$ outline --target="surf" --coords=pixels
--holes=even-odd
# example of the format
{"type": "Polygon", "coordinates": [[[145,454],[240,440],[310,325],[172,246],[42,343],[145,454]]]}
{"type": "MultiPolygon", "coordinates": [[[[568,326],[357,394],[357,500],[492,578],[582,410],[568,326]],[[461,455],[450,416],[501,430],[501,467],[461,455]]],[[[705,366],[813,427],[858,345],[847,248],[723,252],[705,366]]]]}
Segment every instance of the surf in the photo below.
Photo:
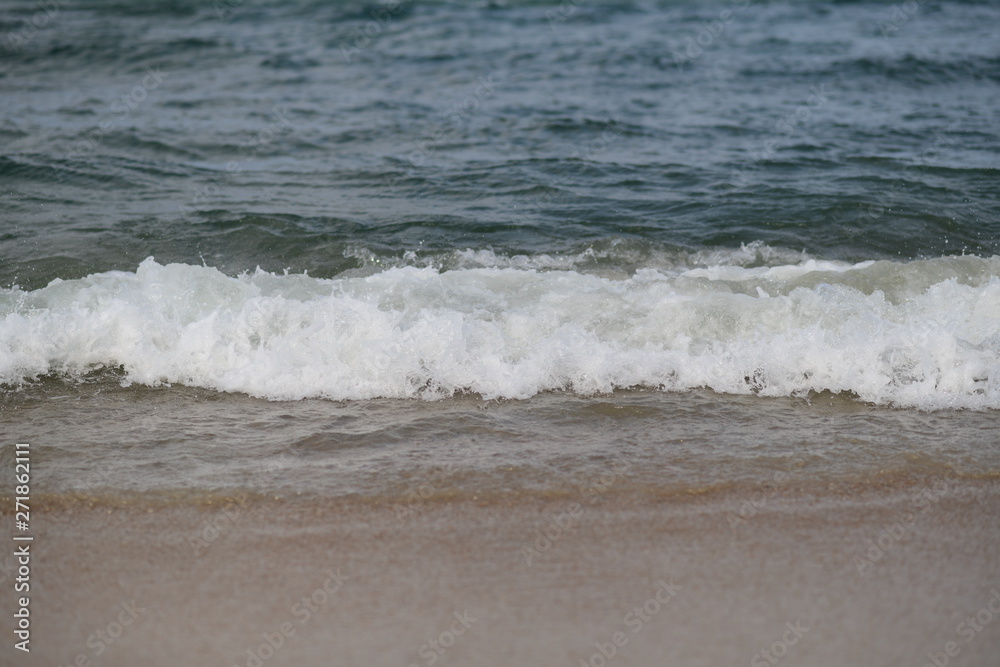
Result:
{"type": "Polygon", "coordinates": [[[434,400],[467,393],[487,399],[526,399],[542,392],[565,391],[591,396],[631,388],[682,391],[705,387],[726,395],[805,396],[820,392],[845,393],[872,404],[925,409],[1000,409],[1000,258],[951,257],[903,262],[871,261],[852,263],[807,258],[793,264],[763,266],[662,264],[630,271],[584,270],[569,259],[493,256],[468,250],[462,267],[402,265],[326,279],[258,270],[231,277],[212,267],[144,261],[133,271],[103,272],[25,292],[15,286],[0,292],[0,380],[9,388],[49,375],[74,378],[101,368],[119,368],[124,382],[155,386],[180,384],[277,400],[403,398],[434,400]]]}

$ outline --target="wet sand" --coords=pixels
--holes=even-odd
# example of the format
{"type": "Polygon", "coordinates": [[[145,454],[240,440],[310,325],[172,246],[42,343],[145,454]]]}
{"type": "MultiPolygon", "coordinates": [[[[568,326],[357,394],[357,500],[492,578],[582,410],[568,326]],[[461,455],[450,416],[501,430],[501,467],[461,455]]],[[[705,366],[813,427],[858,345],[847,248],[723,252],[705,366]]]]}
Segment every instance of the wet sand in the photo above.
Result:
{"type": "Polygon", "coordinates": [[[525,495],[478,500],[384,503],[343,500],[246,499],[201,503],[53,503],[33,516],[31,654],[13,650],[12,616],[5,614],[0,663],[22,665],[486,665],[832,665],[924,665],[934,656],[965,667],[996,665],[1000,637],[1000,585],[1000,483],[988,480],[897,485],[850,492],[824,490],[762,493],[743,490],[661,498],[635,492],[588,498],[542,498],[525,495]]]}

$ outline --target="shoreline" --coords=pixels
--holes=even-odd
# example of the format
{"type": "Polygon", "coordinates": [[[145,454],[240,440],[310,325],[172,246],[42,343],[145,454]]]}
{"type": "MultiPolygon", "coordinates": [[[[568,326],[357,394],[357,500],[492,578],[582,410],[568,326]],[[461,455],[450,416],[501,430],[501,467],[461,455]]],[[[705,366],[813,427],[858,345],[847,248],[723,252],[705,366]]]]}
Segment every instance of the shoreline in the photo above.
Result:
{"type": "MultiPolygon", "coordinates": [[[[484,507],[514,503],[551,502],[613,503],[626,498],[633,502],[670,503],[683,507],[693,504],[723,502],[742,496],[757,507],[773,499],[810,503],[826,500],[848,501],[870,497],[878,501],[887,494],[939,495],[952,486],[985,487],[1000,483],[1000,472],[992,470],[981,472],[957,471],[939,464],[933,467],[855,471],[850,474],[816,478],[790,468],[755,471],[742,477],[683,485],[673,480],[658,482],[624,458],[614,458],[596,471],[550,480],[547,489],[534,484],[518,486],[515,480],[503,479],[504,485],[484,483],[496,478],[496,471],[457,469],[445,471],[438,468],[414,471],[406,480],[393,480],[361,492],[332,495],[324,492],[302,492],[278,486],[268,489],[238,487],[210,489],[167,488],[141,490],[106,488],[75,489],[57,493],[40,493],[32,497],[32,508],[42,512],[62,512],[83,509],[93,510],[160,511],[169,509],[207,511],[233,505],[267,511],[277,508],[325,508],[333,512],[342,506],[374,509],[469,504],[484,507]]],[[[0,492],[0,505],[13,504],[13,496],[0,492]]],[[[0,516],[10,512],[0,509],[0,516]]]]}
{"type": "Polygon", "coordinates": [[[32,652],[27,660],[8,643],[0,648],[0,659],[18,664],[71,664],[79,657],[93,665],[257,665],[298,665],[341,664],[356,665],[565,664],[661,665],[770,664],[763,652],[784,651],[780,664],[923,664],[954,641],[965,665],[987,665],[1000,648],[1000,622],[956,629],[966,616],[986,607],[1000,581],[1000,482],[961,480],[938,488],[918,506],[920,484],[869,486],[865,493],[825,491],[774,496],[743,518],[733,509],[750,500],[744,493],[726,492],[682,500],[623,492],[592,500],[514,496],[489,501],[450,500],[416,503],[401,515],[397,506],[340,500],[255,501],[234,507],[217,504],[126,508],[69,506],[40,510],[35,519],[32,652]],[[133,623],[116,626],[128,607],[136,613],[133,623]]]}

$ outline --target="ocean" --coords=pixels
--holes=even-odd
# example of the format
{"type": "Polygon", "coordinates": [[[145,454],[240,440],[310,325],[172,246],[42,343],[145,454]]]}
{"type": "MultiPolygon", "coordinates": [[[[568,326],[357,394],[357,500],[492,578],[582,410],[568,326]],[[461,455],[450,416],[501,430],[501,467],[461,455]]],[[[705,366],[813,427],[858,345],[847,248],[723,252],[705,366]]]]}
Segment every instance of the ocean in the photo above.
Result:
{"type": "Polygon", "coordinates": [[[167,498],[216,493],[398,499],[414,496],[497,498],[516,493],[572,494],[618,461],[630,467],[619,487],[667,495],[782,478],[808,486],[943,473],[992,478],[1000,472],[1000,191],[997,187],[1000,121],[1000,6],[992,2],[585,2],[351,2],[54,0],[4,3],[0,11],[0,186],[0,422],[6,459],[17,441],[36,447],[35,492],[53,500],[90,496],[167,498]]]}

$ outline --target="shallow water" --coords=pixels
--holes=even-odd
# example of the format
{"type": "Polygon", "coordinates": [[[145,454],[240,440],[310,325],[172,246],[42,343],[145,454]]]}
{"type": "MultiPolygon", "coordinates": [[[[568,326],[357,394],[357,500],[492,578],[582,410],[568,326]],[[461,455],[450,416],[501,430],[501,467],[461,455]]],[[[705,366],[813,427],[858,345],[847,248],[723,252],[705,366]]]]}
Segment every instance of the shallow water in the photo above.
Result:
{"type": "Polygon", "coordinates": [[[34,442],[47,490],[237,490],[268,493],[406,494],[430,473],[440,493],[579,489],[619,459],[633,463],[627,483],[667,491],[766,479],[785,469],[798,479],[860,479],[946,469],[976,476],[996,473],[1000,398],[1000,276],[997,174],[998,8],[991,2],[926,2],[902,19],[883,3],[779,2],[454,3],[409,1],[393,7],[350,2],[91,2],[62,6],[33,31],[34,2],[7,3],[1,11],[0,132],[0,373],[3,440],[34,442]]]}
{"type": "Polygon", "coordinates": [[[111,501],[122,492],[150,492],[153,502],[190,502],[205,494],[225,496],[346,497],[393,503],[477,498],[483,501],[521,494],[548,497],[633,493],[661,496],[729,490],[845,488],[938,478],[988,478],[1000,475],[1000,426],[991,412],[942,411],[933,413],[872,407],[841,396],[824,394],[805,399],[722,396],[708,391],[677,393],[630,391],[592,398],[553,392],[522,401],[489,401],[468,397],[436,401],[398,400],[273,402],[197,389],[121,387],[109,380],[71,387],[52,379],[5,402],[0,430],[34,444],[35,484],[47,494],[111,501]]]}

